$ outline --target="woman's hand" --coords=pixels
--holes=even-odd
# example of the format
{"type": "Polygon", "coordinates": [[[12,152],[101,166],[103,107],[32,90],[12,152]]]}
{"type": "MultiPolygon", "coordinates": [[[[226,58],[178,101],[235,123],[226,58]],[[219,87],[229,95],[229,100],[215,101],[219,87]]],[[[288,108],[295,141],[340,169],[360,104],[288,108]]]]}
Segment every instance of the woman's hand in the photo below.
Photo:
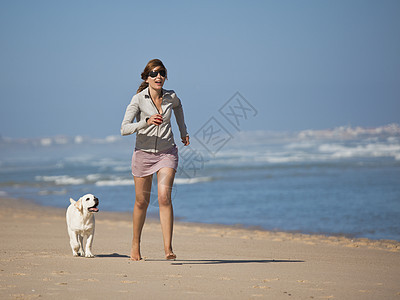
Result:
{"type": "Polygon", "coordinates": [[[188,146],[190,144],[189,140],[189,136],[184,137],[182,139],[182,143],[185,145],[183,146],[188,146]]]}
{"type": "Polygon", "coordinates": [[[163,123],[163,118],[161,114],[157,114],[153,115],[147,119],[147,124],[150,125],[154,125],[158,126],[163,123]]]}

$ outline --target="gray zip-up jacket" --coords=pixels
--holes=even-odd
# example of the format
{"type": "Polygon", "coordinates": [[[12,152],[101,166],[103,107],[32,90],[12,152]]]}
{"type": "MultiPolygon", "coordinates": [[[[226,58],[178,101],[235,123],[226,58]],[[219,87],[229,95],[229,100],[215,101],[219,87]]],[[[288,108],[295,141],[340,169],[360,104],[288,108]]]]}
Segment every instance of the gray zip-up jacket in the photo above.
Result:
{"type": "Polygon", "coordinates": [[[148,125],[146,119],[159,112],[149,94],[148,88],[147,88],[133,96],[131,102],[127,107],[121,127],[121,135],[126,136],[137,132],[136,141],[136,148],[145,151],[155,153],[168,149],[175,146],[171,125],[170,123],[172,111],[173,110],[179,128],[180,134],[182,138],[188,136],[184,118],[183,110],[181,102],[173,90],[167,90],[163,89],[162,103],[161,105],[163,121],[161,125],[148,125]],[[136,117],[136,122],[133,121],[136,117]]]}

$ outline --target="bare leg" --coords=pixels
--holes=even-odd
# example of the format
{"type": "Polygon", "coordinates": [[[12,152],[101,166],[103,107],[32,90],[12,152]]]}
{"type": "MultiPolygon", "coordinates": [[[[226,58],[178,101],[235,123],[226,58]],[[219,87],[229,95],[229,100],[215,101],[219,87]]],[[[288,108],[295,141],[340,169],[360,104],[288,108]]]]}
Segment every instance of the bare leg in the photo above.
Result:
{"type": "Polygon", "coordinates": [[[171,168],[162,168],[157,172],[158,188],[158,197],[159,205],[160,221],[162,229],[164,245],[165,255],[166,259],[174,259],[177,257],[173,252],[172,246],[173,224],[173,208],[171,198],[172,188],[175,175],[175,170],[171,168]]]}
{"type": "Polygon", "coordinates": [[[148,206],[150,201],[151,186],[152,180],[152,175],[145,177],[134,177],[135,187],[135,201],[133,213],[133,236],[131,252],[130,259],[137,261],[141,259],[140,247],[141,235],[145,220],[148,206]]]}

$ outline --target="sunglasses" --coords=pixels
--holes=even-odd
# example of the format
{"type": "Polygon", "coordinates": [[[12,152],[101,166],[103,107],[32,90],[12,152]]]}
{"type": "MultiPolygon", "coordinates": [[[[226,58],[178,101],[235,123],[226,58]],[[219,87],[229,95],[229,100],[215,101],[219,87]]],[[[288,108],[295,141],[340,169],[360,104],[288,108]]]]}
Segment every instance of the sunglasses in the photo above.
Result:
{"type": "Polygon", "coordinates": [[[159,73],[162,77],[164,77],[166,76],[166,71],[164,70],[160,70],[158,71],[153,71],[149,72],[149,77],[154,78],[158,76],[159,73]]]}

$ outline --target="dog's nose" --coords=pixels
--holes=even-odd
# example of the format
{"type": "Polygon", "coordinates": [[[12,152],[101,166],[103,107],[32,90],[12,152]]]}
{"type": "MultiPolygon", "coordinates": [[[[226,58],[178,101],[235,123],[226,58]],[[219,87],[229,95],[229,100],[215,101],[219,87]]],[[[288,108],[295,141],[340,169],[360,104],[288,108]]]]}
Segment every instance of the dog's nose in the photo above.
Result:
{"type": "Polygon", "coordinates": [[[98,198],[96,197],[94,197],[94,200],[97,205],[99,202],[98,198]]]}

